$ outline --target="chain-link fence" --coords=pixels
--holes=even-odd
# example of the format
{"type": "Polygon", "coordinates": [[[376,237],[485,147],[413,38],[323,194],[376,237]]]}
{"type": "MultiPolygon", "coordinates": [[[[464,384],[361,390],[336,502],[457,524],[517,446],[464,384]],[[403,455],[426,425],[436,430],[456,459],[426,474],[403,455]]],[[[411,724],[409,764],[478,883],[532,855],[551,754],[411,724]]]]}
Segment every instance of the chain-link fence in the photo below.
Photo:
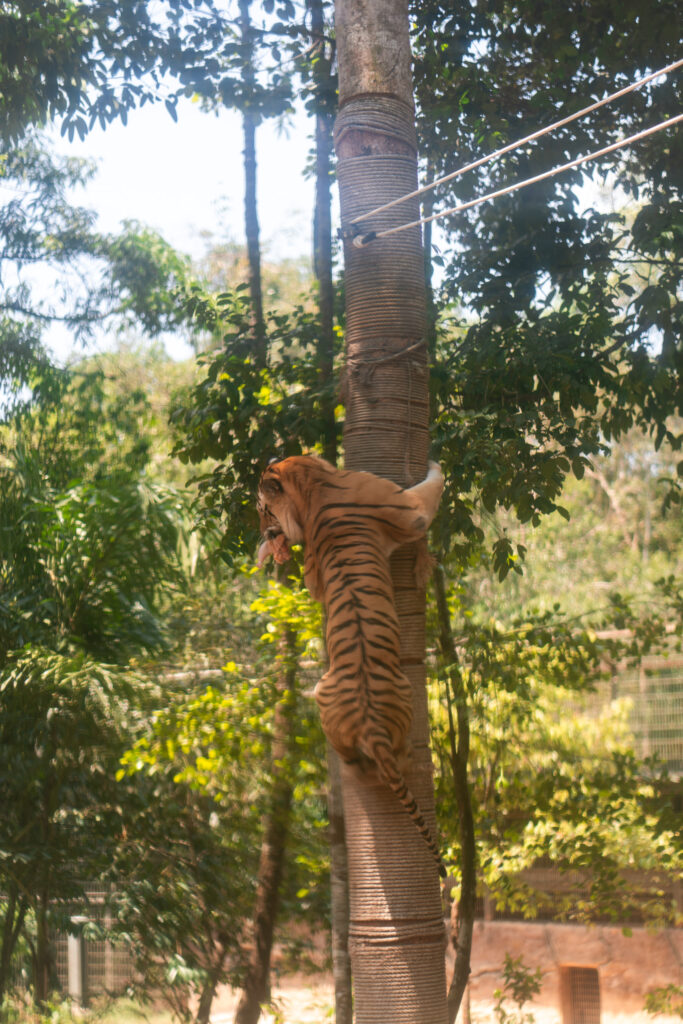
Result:
{"type": "Polygon", "coordinates": [[[683,775],[683,658],[674,654],[670,657],[644,657],[637,667],[616,666],[611,678],[599,684],[595,692],[587,701],[587,712],[599,715],[610,701],[626,697],[630,705],[628,723],[633,734],[635,751],[642,758],[656,757],[665,766],[672,777],[680,779],[683,775]]]}
{"type": "MultiPolygon", "coordinates": [[[[70,908],[73,932],[52,929],[50,933],[51,960],[50,967],[53,983],[57,989],[83,1006],[92,999],[102,995],[118,995],[124,993],[134,976],[134,961],[130,947],[120,941],[115,942],[106,935],[112,928],[106,905],[107,891],[94,887],[86,887],[87,901],[85,905],[70,908]],[[92,931],[88,926],[94,924],[102,937],[92,938],[88,933],[92,931]]],[[[32,978],[30,955],[25,952],[14,957],[12,968],[12,983],[19,988],[29,988],[32,978]]]]}

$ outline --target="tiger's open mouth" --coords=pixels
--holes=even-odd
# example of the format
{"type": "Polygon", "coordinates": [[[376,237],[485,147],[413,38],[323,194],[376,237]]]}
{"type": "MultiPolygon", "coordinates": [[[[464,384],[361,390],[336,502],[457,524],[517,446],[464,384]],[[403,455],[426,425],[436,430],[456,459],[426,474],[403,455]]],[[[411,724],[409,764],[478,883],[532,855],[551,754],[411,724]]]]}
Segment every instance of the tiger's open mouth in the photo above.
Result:
{"type": "Polygon", "coordinates": [[[264,540],[259,549],[257,557],[258,566],[262,567],[266,559],[271,555],[278,564],[282,564],[289,560],[291,554],[291,550],[289,542],[279,526],[268,527],[264,535],[264,540]]]}

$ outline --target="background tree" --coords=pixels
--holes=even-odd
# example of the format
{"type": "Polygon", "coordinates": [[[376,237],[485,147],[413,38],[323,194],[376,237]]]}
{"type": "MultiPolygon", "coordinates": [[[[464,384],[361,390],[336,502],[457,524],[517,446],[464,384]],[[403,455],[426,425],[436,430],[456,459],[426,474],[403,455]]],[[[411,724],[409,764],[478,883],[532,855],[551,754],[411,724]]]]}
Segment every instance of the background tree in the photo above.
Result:
{"type": "Polygon", "coordinates": [[[180,582],[176,554],[183,523],[182,499],[177,493],[144,479],[149,447],[141,431],[146,402],[141,392],[106,400],[100,374],[52,371],[40,384],[40,404],[19,413],[12,426],[5,426],[0,436],[2,574],[0,578],[0,598],[3,608],[0,666],[9,653],[30,643],[47,645],[60,652],[76,646],[109,663],[125,662],[131,652],[158,647],[164,640],[156,607],[160,592],[180,582]],[[101,421],[103,410],[106,414],[106,428],[101,421]]]}
{"type": "MultiPolygon", "coordinates": [[[[484,544],[489,610],[497,616],[505,599],[494,580],[515,571],[505,593],[532,596],[520,575],[529,536],[554,509],[567,516],[560,497],[575,490],[591,459],[619,448],[615,443],[636,423],[653,448],[680,447],[680,326],[680,253],[674,240],[680,209],[679,132],[671,129],[638,146],[447,219],[433,260],[438,266],[441,345],[433,376],[436,407],[436,440],[442,437],[452,489],[442,539],[456,559],[450,573],[462,574],[484,544]],[[600,201],[600,185],[608,179],[621,210],[600,201]]],[[[456,10],[437,3],[413,7],[421,151],[428,180],[451,171],[555,121],[676,58],[660,29],[672,11],[660,8],[663,21],[645,23],[639,11],[607,3],[592,11],[473,6],[456,10]],[[634,23],[638,28],[638,46],[622,46],[626,34],[631,42],[634,23]]],[[[673,74],[590,116],[436,190],[435,208],[470,199],[598,149],[611,140],[658,122],[680,107],[680,75],[673,74]]],[[[572,559],[572,534],[556,521],[551,530],[580,575],[584,558],[572,559]]],[[[667,468],[669,499],[677,500],[680,476],[667,468]]],[[[477,700],[470,692],[466,706],[458,702],[460,720],[477,700]]],[[[463,656],[476,660],[480,635],[463,656]]],[[[455,973],[467,976],[466,951],[455,973]]],[[[473,909],[472,892],[459,904],[473,909]]],[[[533,561],[530,572],[540,571],[541,558],[533,561]]]]}
{"type": "MultiPolygon", "coordinates": [[[[473,537],[472,503],[513,508],[521,522],[534,522],[557,507],[567,474],[583,475],[587,461],[636,424],[659,446],[665,440],[680,448],[680,430],[669,417],[680,412],[680,257],[676,225],[680,218],[679,132],[672,128],[639,144],[462,214],[447,223],[442,296],[455,314],[442,379],[446,387],[437,427],[453,459],[450,527],[473,537]],[[602,208],[596,184],[608,178],[624,209],[602,208]]],[[[584,10],[446,9],[436,4],[415,8],[422,151],[437,174],[466,163],[551,122],[676,59],[664,29],[672,10],[664,3],[650,22],[633,9],[607,3],[589,13],[584,10]],[[616,42],[632,32],[634,21],[639,26],[637,48],[616,42]]],[[[532,145],[518,149],[448,187],[463,201],[598,149],[614,139],[664,119],[680,108],[681,75],[676,71],[532,145]]],[[[499,564],[516,557],[501,537],[499,564]]]]}
{"type": "Polygon", "coordinates": [[[35,999],[43,1005],[55,983],[49,927],[71,931],[69,900],[87,907],[85,880],[100,876],[110,861],[113,841],[120,830],[120,810],[113,780],[119,759],[126,747],[134,686],[141,682],[80,652],[66,655],[32,646],[8,661],[0,674],[0,735],[4,755],[0,781],[4,810],[0,831],[0,881],[3,891],[0,960],[0,995],[6,994],[12,979],[12,957],[20,937],[29,942],[35,999]]]}
{"type": "MultiPolygon", "coordinates": [[[[326,900],[317,878],[326,861],[320,846],[319,728],[308,729],[309,714],[297,710],[297,747],[281,757],[273,748],[273,711],[291,700],[287,693],[275,699],[281,667],[270,643],[288,622],[307,643],[318,628],[300,594],[271,590],[249,611],[257,591],[247,576],[227,580],[216,572],[216,537],[206,533],[181,545],[184,508],[179,494],[154,482],[154,475],[179,472],[170,459],[150,461],[170,439],[165,431],[166,382],[158,359],[136,364],[134,350],[106,356],[98,373],[92,362],[58,376],[59,383],[38,408],[17,412],[16,427],[28,463],[36,470],[38,452],[52,452],[32,499],[18,485],[12,430],[5,427],[3,596],[9,615],[3,620],[9,649],[31,641],[57,644],[58,653],[35,647],[8,658],[2,672],[1,728],[16,731],[15,702],[25,718],[15,743],[26,744],[26,729],[37,735],[72,684],[75,707],[64,713],[64,731],[56,731],[46,770],[64,781],[50,789],[50,827],[40,841],[32,833],[27,837],[17,814],[34,814],[41,759],[1,778],[2,798],[15,808],[2,837],[9,892],[19,870],[20,892],[2,907],[8,937],[2,952],[7,973],[15,941],[33,932],[36,902],[30,889],[42,863],[63,864],[41,901],[43,920],[72,929],[58,902],[62,893],[84,902],[87,880],[97,876],[115,885],[114,930],[133,943],[146,991],[162,983],[175,1014],[188,1017],[192,991],[199,996],[199,1019],[206,1019],[218,983],[244,984],[248,965],[258,852],[269,807],[284,779],[302,800],[280,897],[286,917],[325,916],[326,900]],[[101,704],[99,678],[109,681],[119,707],[120,724],[105,747],[89,707],[101,704]],[[76,859],[58,824],[78,820],[85,818],[82,831],[70,830],[90,854],[76,859]],[[114,782],[118,760],[137,738],[140,742],[129,759],[131,771],[114,782]],[[207,688],[204,665],[222,666],[231,647],[242,664],[208,672],[213,683],[207,688]],[[81,751],[69,747],[69,730],[82,736],[81,751]],[[46,686],[44,717],[34,691],[46,686]],[[89,778],[93,770],[107,776],[99,789],[89,778]],[[85,646],[91,653],[83,665],[73,650],[85,646]],[[81,809],[78,786],[84,786],[89,802],[81,809]],[[17,664],[23,689],[14,695],[17,664]],[[129,699],[132,685],[146,704],[129,699]],[[157,563],[145,552],[149,535],[157,563]],[[134,505],[125,487],[144,502],[134,505]],[[19,512],[23,534],[16,529],[15,512],[19,512]],[[88,672],[92,678],[92,701],[88,694],[88,672]],[[160,680],[151,690],[144,679],[160,680]]],[[[40,963],[50,962],[50,947],[43,942],[40,963]]]]}
{"type": "Polygon", "coordinates": [[[79,341],[91,339],[95,328],[106,329],[135,324],[152,335],[179,326],[179,307],[171,292],[184,287],[190,275],[189,261],[174,252],[159,235],[131,221],[118,236],[97,231],[94,214],[70,201],[71,191],[86,184],[94,175],[94,167],[84,160],[55,156],[44,135],[29,131],[22,141],[8,147],[0,160],[0,181],[4,195],[0,203],[0,228],[3,238],[0,260],[3,287],[0,296],[0,399],[4,412],[25,395],[24,386],[38,387],[40,379],[54,380],[44,345],[45,328],[57,324],[79,341]]]}
{"type": "MultiPolygon", "coordinates": [[[[223,537],[223,556],[235,566],[244,551],[256,550],[257,528],[251,499],[261,470],[272,451],[300,450],[302,436],[314,443],[321,435],[320,421],[328,396],[319,390],[318,344],[320,319],[300,306],[292,315],[273,313],[267,317],[268,361],[264,367],[254,349],[250,310],[238,295],[223,294],[217,300],[197,290],[188,303],[197,323],[223,338],[220,347],[201,358],[207,373],[177,407],[173,421],[186,432],[176,448],[181,458],[202,461],[210,454],[222,461],[198,481],[210,522],[223,508],[232,524],[223,537]],[[303,380],[310,381],[310,386],[300,387],[303,380]]],[[[292,796],[292,779],[287,766],[300,729],[291,694],[300,685],[292,667],[296,662],[297,638],[293,624],[285,619],[278,630],[286,651],[282,651],[279,709],[276,721],[278,754],[273,756],[273,779],[259,874],[261,882],[255,923],[255,952],[238,1012],[243,1020],[257,1020],[261,1005],[267,998],[267,982],[279,883],[285,855],[286,823],[292,796]]],[[[296,600],[300,585],[300,572],[296,567],[291,600],[296,600]]]]}
{"type": "Polygon", "coordinates": [[[127,0],[113,8],[107,3],[81,4],[66,0],[53,0],[38,7],[30,0],[17,0],[0,12],[0,114],[0,130],[4,142],[16,142],[28,126],[61,119],[63,133],[82,138],[97,121],[104,126],[119,117],[125,122],[129,111],[139,105],[163,99],[174,117],[178,98],[188,84],[219,67],[214,55],[224,39],[227,19],[210,0],[164,2],[152,8],[127,0]]]}
{"type": "MultiPolygon", "coordinates": [[[[482,879],[497,905],[532,918],[552,906],[554,915],[580,920],[631,919],[633,915],[662,923],[676,921],[676,905],[660,895],[671,888],[681,853],[676,840],[672,805],[659,788],[663,766],[641,764],[634,751],[634,736],[628,724],[628,700],[595,698],[595,683],[604,677],[606,660],[627,654],[620,640],[581,627],[576,619],[561,620],[559,607],[536,615],[527,608],[507,625],[471,614],[465,589],[450,596],[451,611],[462,632],[455,639],[459,650],[458,683],[467,700],[473,722],[471,771],[482,879]],[[539,862],[574,873],[575,887],[563,906],[561,896],[531,890],[520,873],[539,862]],[[641,889],[628,872],[654,870],[660,877],[650,877],[641,889]],[[587,887],[583,899],[576,895],[581,886],[587,887]]],[[[445,810],[451,804],[449,776],[441,772],[441,807],[445,810]]],[[[673,609],[662,605],[663,618],[671,624],[673,609]]],[[[640,640],[635,632],[630,649],[639,655],[640,640]]],[[[443,738],[438,745],[441,757],[449,757],[443,738]]]]}
{"type": "MultiPolygon", "coordinates": [[[[223,371],[219,375],[220,389],[231,404],[236,400],[242,407],[244,425],[251,431],[259,418],[258,411],[272,405],[276,420],[283,407],[272,399],[269,363],[273,358],[288,377],[292,345],[286,333],[304,329],[311,340],[317,325],[311,316],[304,323],[303,308],[295,309],[290,325],[284,316],[264,317],[256,189],[255,128],[262,117],[286,109],[289,101],[285,81],[276,68],[270,90],[259,85],[254,67],[254,56],[265,52],[266,34],[253,25],[249,3],[240,4],[240,45],[223,49],[226,72],[217,89],[221,103],[237,106],[242,112],[244,133],[245,205],[245,234],[247,242],[249,306],[236,303],[232,321],[238,329],[223,337],[223,371]],[[252,380],[246,388],[242,365],[245,353],[252,370],[252,380]],[[237,373],[234,377],[226,372],[226,355],[237,373]],[[251,320],[251,331],[244,333],[245,320],[251,320]],[[256,407],[250,407],[250,391],[256,399],[256,407]],[[285,342],[277,353],[279,338],[285,342]],[[236,64],[238,75],[229,74],[236,64]]],[[[279,689],[291,698],[278,703],[273,771],[281,779],[273,788],[270,811],[266,815],[255,912],[253,953],[244,980],[244,989],[237,1011],[237,1019],[245,1024],[258,1018],[261,1004],[267,999],[272,940],[284,860],[293,784],[285,765],[294,740],[294,709],[291,696],[297,685],[294,669],[297,640],[290,623],[283,632],[282,642],[288,650],[279,689]]],[[[211,300],[200,299],[198,292],[188,305],[198,322],[206,324],[214,336],[224,331],[225,312],[231,298],[224,293],[223,308],[214,319],[211,300]]],[[[229,416],[226,430],[218,439],[217,449],[225,459],[224,467],[234,481],[235,475],[233,424],[229,416]]],[[[294,12],[292,5],[282,5],[277,16],[291,18],[294,12]]],[[[256,454],[253,442],[240,458],[256,454]]],[[[201,456],[201,443],[193,446],[192,457],[201,456]]],[[[273,451],[273,437],[261,436],[273,451]]],[[[252,479],[257,463],[245,468],[252,479]]],[[[276,37],[271,56],[278,57],[276,37]]],[[[241,540],[237,533],[232,540],[237,548],[241,540]]],[[[272,378],[283,395],[283,384],[272,378]]],[[[211,486],[218,482],[214,473],[211,486]]],[[[282,24],[274,31],[283,32],[282,24]]],[[[294,348],[302,349],[299,340],[294,348]]]]}
{"type": "MultiPolygon", "coordinates": [[[[331,199],[333,142],[332,137],[333,121],[337,100],[336,77],[333,72],[334,46],[330,41],[322,0],[308,0],[307,8],[310,13],[310,78],[308,106],[315,120],[315,208],[313,222],[313,267],[318,286],[320,321],[319,362],[320,366],[320,384],[323,392],[331,392],[334,384],[334,364],[337,345],[334,332],[335,294],[333,275],[333,257],[331,199]]],[[[337,461],[337,431],[334,412],[334,402],[331,394],[326,406],[322,456],[334,465],[337,461]]]]}
{"type": "MultiPolygon", "coordinates": [[[[244,48],[247,47],[249,58],[252,54],[252,41],[249,37],[251,27],[247,22],[248,11],[243,7],[242,12],[242,38],[240,43],[241,49],[232,51],[230,41],[222,48],[220,55],[221,62],[235,54],[242,60],[244,72],[244,48]]],[[[119,242],[113,251],[120,260],[120,266],[122,274],[129,265],[129,284],[138,281],[140,267],[131,266],[130,256],[135,254],[134,250],[135,242],[119,242]]],[[[255,116],[253,107],[256,90],[255,80],[251,74],[251,64],[248,60],[249,72],[249,81],[245,81],[244,73],[238,81],[240,86],[245,92],[243,99],[246,104],[245,115],[251,129],[255,125],[255,116]]],[[[203,86],[205,93],[208,89],[207,79],[200,81],[200,76],[195,75],[192,68],[187,69],[187,64],[181,60],[173,69],[180,74],[185,89],[190,91],[203,86]]],[[[208,1013],[213,992],[215,988],[216,980],[220,973],[220,964],[209,965],[208,976],[208,981],[204,989],[202,1000],[203,1012],[208,1013]]],[[[82,135],[86,129],[85,122],[74,114],[76,101],[74,98],[76,90],[72,90],[72,105],[68,111],[73,120],[65,122],[70,133],[76,130],[82,135]]],[[[250,262],[252,269],[252,309],[255,300],[260,298],[260,274],[258,266],[254,272],[253,250],[250,254],[250,262]]],[[[156,50],[152,47],[149,52],[152,62],[160,59],[162,68],[166,53],[163,48],[166,41],[159,37],[156,50]]],[[[219,90],[221,96],[224,100],[230,91],[230,79],[224,75],[222,66],[221,70],[219,90]]],[[[138,304],[137,312],[149,313],[154,308],[146,295],[146,302],[138,304]]],[[[204,68],[208,76],[218,69],[218,64],[205,62],[204,68]]],[[[108,620],[110,609],[106,605],[101,609],[103,622],[108,620]]],[[[264,359],[263,344],[258,352],[260,366],[263,367],[264,359]]],[[[140,38],[144,37],[149,23],[145,20],[141,27],[140,38]]],[[[102,39],[99,40],[105,55],[105,61],[110,58],[102,39]]],[[[97,75],[98,70],[89,65],[86,74],[97,75]]],[[[253,223],[252,214],[255,212],[250,205],[249,211],[248,226],[253,223]]],[[[175,102],[175,96],[173,100],[167,100],[167,105],[173,113],[175,102]]],[[[180,36],[173,36],[173,45],[180,46],[180,36]]],[[[271,101],[271,95],[262,89],[260,95],[271,101]]],[[[126,25],[122,23],[116,26],[124,34],[127,30],[126,25]]],[[[95,10],[95,19],[96,23],[102,12],[99,8],[95,10]]],[[[131,561],[128,552],[123,552],[126,560],[131,561]]],[[[128,94],[125,99],[132,102],[132,94],[128,94]]],[[[97,562],[105,563],[106,559],[98,557],[97,562]]],[[[178,14],[176,28],[179,24],[182,15],[178,14]]],[[[79,101],[86,102],[86,97],[80,96],[79,101]]],[[[253,243],[252,233],[248,233],[249,240],[253,243]]],[[[245,306],[245,314],[249,317],[249,309],[245,306]]],[[[92,24],[89,27],[91,31],[96,32],[92,24]]],[[[81,54],[82,59],[85,66],[85,55],[81,54]]],[[[125,121],[125,109],[121,113],[125,121]]],[[[251,189],[252,199],[254,198],[254,189],[251,189]]],[[[138,40],[133,40],[133,46],[137,44],[138,40]]],[[[144,91],[137,95],[145,96],[144,91]]],[[[255,249],[252,243],[251,250],[255,249]]],[[[255,1012],[258,1013],[258,1004],[255,1012]]],[[[249,179],[252,184],[254,179],[249,179]]],[[[261,315],[258,320],[263,320],[261,315]]],[[[274,765],[278,763],[276,758],[274,765]]]]}
{"type": "MultiPolygon", "coordinates": [[[[77,409],[63,376],[53,373],[42,380],[42,407],[31,415],[26,412],[2,432],[1,568],[2,642],[0,654],[3,748],[9,756],[1,779],[3,803],[9,810],[3,821],[3,899],[2,987],[8,984],[12,954],[20,938],[27,938],[31,947],[36,998],[44,1002],[52,982],[47,923],[54,920],[50,905],[57,895],[85,898],[83,880],[101,872],[109,831],[115,831],[115,801],[109,781],[124,747],[122,721],[130,688],[121,672],[92,658],[118,659],[127,643],[129,650],[159,643],[161,634],[148,603],[137,600],[155,589],[152,579],[169,555],[160,527],[169,510],[154,509],[148,523],[154,536],[152,557],[142,585],[130,558],[131,521],[137,538],[141,508],[135,483],[136,465],[125,474],[125,458],[140,465],[130,447],[121,452],[122,465],[116,498],[111,480],[99,484],[73,478],[86,465],[93,476],[106,444],[104,433],[96,439],[87,404],[98,389],[92,377],[78,382],[85,401],[77,409]],[[51,458],[42,459],[42,442],[46,442],[51,458]]],[[[118,420],[140,412],[134,399],[118,420]]],[[[175,548],[176,531],[172,513],[167,522],[175,548]]]]}
{"type": "Polygon", "coordinates": [[[271,949],[255,948],[267,940],[258,915],[272,931],[276,915],[263,905],[266,899],[281,899],[288,915],[305,916],[303,890],[315,890],[320,856],[319,775],[313,764],[321,739],[308,714],[300,707],[297,749],[282,750],[282,737],[291,735],[277,720],[297,694],[294,686],[282,693],[283,668],[273,648],[282,645],[274,622],[295,624],[297,636],[311,640],[316,634],[316,615],[286,588],[271,585],[252,605],[251,634],[269,625],[252,651],[245,643],[246,628],[235,640],[239,662],[228,661],[224,678],[209,686],[197,682],[191,691],[171,694],[167,710],[157,712],[147,732],[125,758],[129,775],[141,783],[138,810],[129,822],[113,876],[120,879],[117,905],[118,929],[133,938],[144,994],[161,988],[177,1016],[194,1020],[206,1024],[218,984],[229,983],[244,990],[237,1014],[260,1013],[260,1005],[269,1001],[268,975],[271,949]],[[307,838],[290,838],[291,854],[285,885],[265,886],[261,862],[279,824],[289,836],[293,812],[307,838]],[[308,798],[298,811],[289,812],[293,785],[308,798]],[[297,869],[295,857],[306,863],[297,869]]]}
{"type": "Polygon", "coordinates": [[[12,427],[5,426],[0,434],[0,605],[2,612],[0,659],[0,727],[8,756],[0,781],[5,814],[2,831],[3,914],[2,983],[7,984],[12,953],[21,934],[26,936],[30,913],[34,922],[33,977],[36,999],[45,1001],[51,985],[48,923],[55,920],[55,899],[86,899],[87,880],[100,874],[120,830],[120,812],[112,779],[135,722],[135,711],[146,691],[139,679],[140,701],[132,700],[133,678],[127,670],[130,655],[162,646],[164,634],[157,611],[160,593],[178,582],[176,554],[181,522],[179,497],[142,479],[146,448],[138,443],[142,395],[131,395],[117,408],[115,402],[107,404],[109,432],[100,429],[102,405],[101,379],[91,373],[75,379],[55,372],[41,392],[41,403],[30,412],[20,410],[12,427]],[[121,427],[135,423],[127,444],[121,444],[121,427]]]}

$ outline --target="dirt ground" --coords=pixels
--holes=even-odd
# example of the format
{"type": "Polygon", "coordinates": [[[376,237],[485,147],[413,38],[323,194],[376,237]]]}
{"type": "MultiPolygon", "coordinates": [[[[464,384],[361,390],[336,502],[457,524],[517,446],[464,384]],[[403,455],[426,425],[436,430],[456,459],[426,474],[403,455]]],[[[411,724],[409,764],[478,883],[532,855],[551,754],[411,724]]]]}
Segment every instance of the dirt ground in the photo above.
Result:
{"type": "MultiPolygon", "coordinates": [[[[281,978],[279,982],[273,989],[274,1012],[262,1013],[259,1024],[326,1024],[334,1021],[334,997],[332,975],[328,971],[317,974],[301,974],[281,978]]],[[[223,986],[219,991],[214,1001],[211,1018],[212,1024],[232,1024],[239,993],[223,986]]]]}
{"type": "MultiPolygon", "coordinates": [[[[314,975],[302,974],[282,978],[273,991],[275,1012],[264,1012],[258,1024],[334,1024],[334,1003],[332,975],[326,971],[314,975]]],[[[232,1024],[238,994],[227,988],[222,988],[216,998],[212,1015],[212,1024],[232,1024]]],[[[601,1024],[680,1024],[680,1020],[672,1017],[660,1016],[654,1018],[643,1012],[630,1014],[601,1014],[601,1024]]],[[[524,1012],[532,1014],[535,1024],[562,1024],[559,1009],[530,1003],[524,1007],[524,1012]]],[[[472,1001],[470,1009],[470,1024],[495,1024],[494,1005],[492,1001],[472,1001]]],[[[463,1019],[462,1009],[458,1019],[461,1024],[463,1019]]]]}

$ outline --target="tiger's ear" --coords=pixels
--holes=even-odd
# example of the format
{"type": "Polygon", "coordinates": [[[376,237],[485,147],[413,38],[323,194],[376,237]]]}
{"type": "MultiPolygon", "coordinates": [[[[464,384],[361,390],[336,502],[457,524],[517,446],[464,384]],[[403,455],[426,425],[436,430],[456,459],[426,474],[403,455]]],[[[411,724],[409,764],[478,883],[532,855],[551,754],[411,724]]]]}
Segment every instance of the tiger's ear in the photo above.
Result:
{"type": "Polygon", "coordinates": [[[280,459],[279,458],[275,456],[271,456],[268,460],[267,465],[270,466],[280,461],[280,459]]]}

